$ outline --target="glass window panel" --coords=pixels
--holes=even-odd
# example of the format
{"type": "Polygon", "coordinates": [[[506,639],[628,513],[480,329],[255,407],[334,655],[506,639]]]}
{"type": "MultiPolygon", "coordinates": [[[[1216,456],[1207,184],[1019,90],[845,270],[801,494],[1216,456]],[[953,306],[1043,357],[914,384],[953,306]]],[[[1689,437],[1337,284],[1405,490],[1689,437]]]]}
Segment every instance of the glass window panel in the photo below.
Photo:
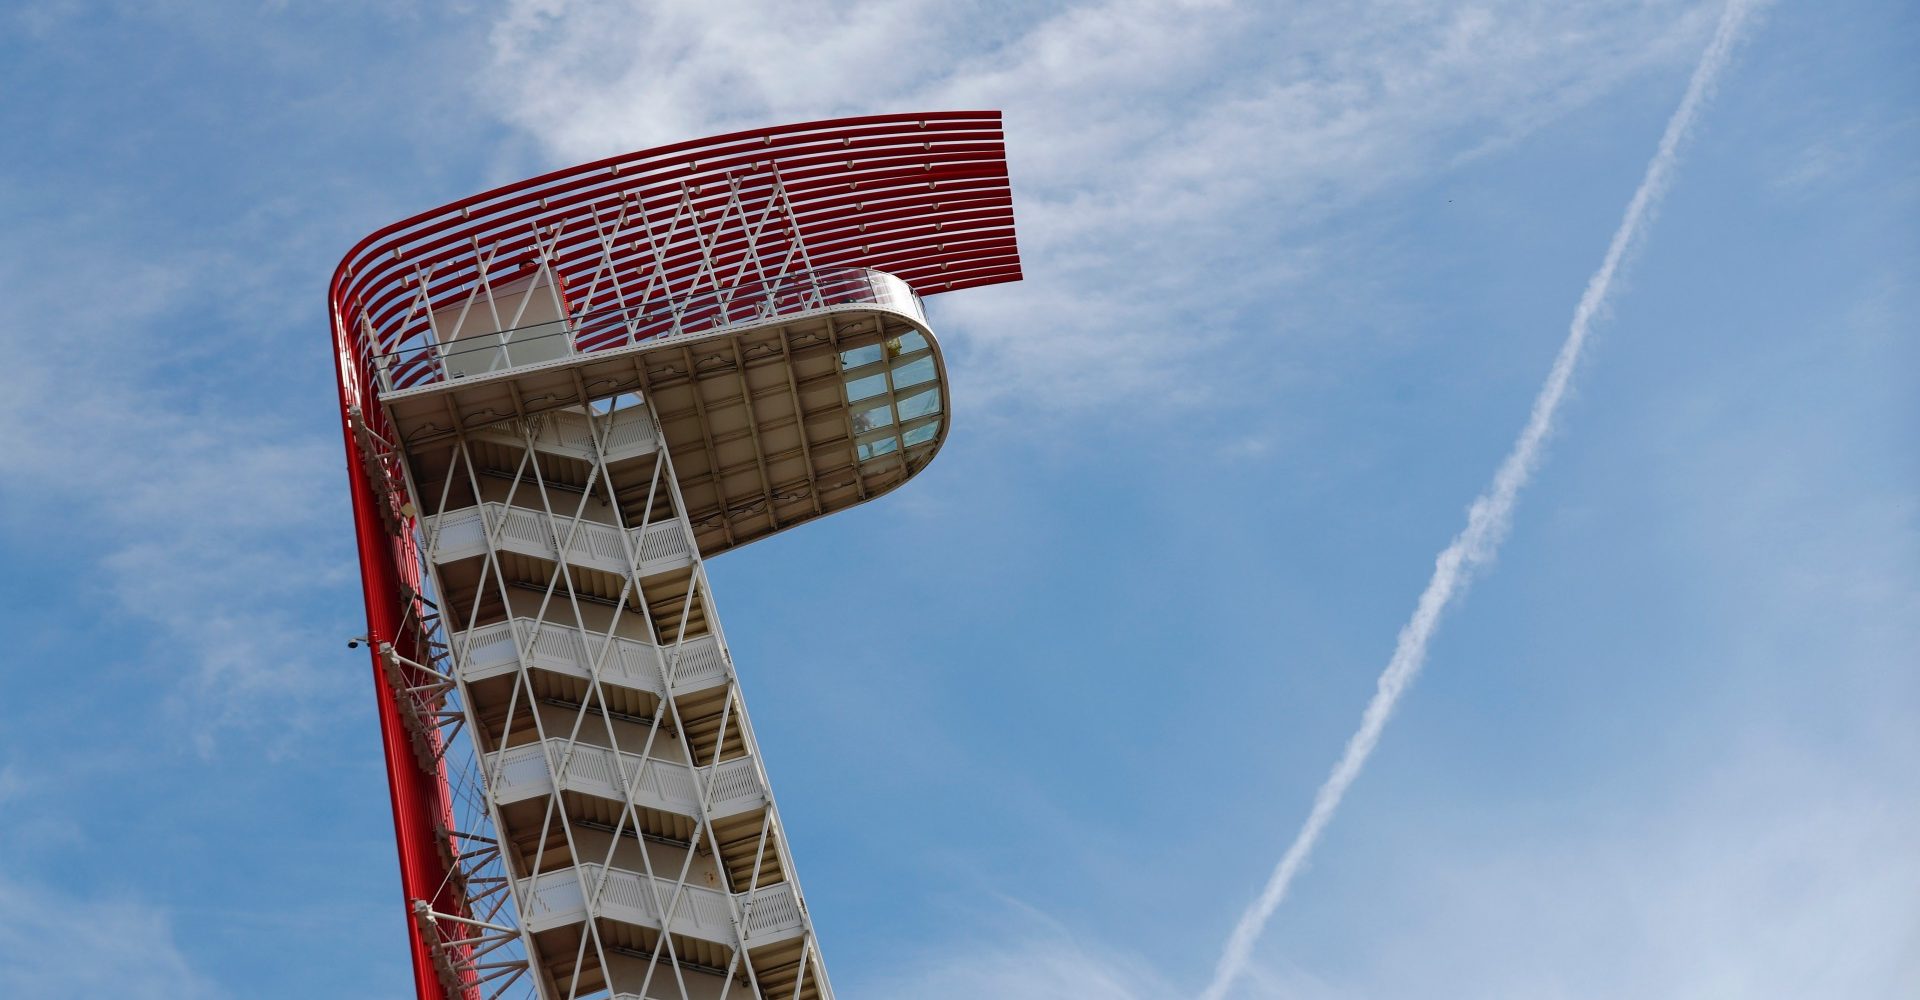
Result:
{"type": "Polygon", "coordinates": [[[927,347],[927,342],[924,336],[917,330],[911,330],[888,341],[889,356],[895,356],[917,352],[927,347]]]}
{"type": "Polygon", "coordinates": [[[852,430],[857,435],[878,428],[888,426],[893,423],[893,407],[887,403],[872,408],[854,413],[852,417],[852,430]]]}
{"type": "Polygon", "coordinates": [[[906,430],[902,435],[904,442],[909,447],[932,440],[937,435],[942,422],[937,419],[928,423],[906,430]]]}
{"type": "Polygon", "coordinates": [[[847,386],[848,398],[850,402],[856,402],[887,392],[887,387],[884,372],[848,381],[847,386]]]}
{"type": "Polygon", "coordinates": [[[892,435],[887,435],[870,442],[857,444],[858,459],[864,461],[894,452],[898,450],[898,439],[892,435]]]}
{"type": "Polygon", "coordinates": [[[882,345],[878,344],[873,344],[841,352],[841,362],[844,368],[849,369],[855,368],[881,360],[884,353],[882,345]]]}
{"type": "Polygon", "coordinates": [[[939,412],[941,403],[939,387],[935,386],[898,402],[898,418],[903,421],[939,412]]]}
{"type": "Polygon", "coordinates": [[[640,405],[640,398],[634,393],[623,393],[618,395],[593,401],[590,406],[593,411],[600,414],[605,414],[640,405]]]}
{"type": "Polygon", "coordinates": [[[896,391],[911,386],[933,381],[936,376],[934,361],[931,355],[926,355],[916,359],[894,367],[893,376],[896,391]]]}

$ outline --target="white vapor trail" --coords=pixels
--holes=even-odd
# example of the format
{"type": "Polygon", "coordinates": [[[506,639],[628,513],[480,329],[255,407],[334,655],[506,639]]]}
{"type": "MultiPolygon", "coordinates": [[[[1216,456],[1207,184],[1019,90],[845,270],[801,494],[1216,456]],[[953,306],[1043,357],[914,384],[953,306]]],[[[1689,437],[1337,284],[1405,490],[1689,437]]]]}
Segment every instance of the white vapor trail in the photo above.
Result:
{"type": "Polygon", "coordinates": [[[1486,490],[1471,505],[1466,526],[1437,557],[1435,569],[1410,618],[1399,634],[1395,650],[1340,759],[1316,794],[1310,814],[1271,875],[1258,899],[1246,910],[1230,936],[1201,1000],[1222,1000],[1247,968],[1252,948],[1371,755],[1398,701],[1425,663],[1429,643],[1444,612],[1478,567],[1491,560],[1508,529],[1517,495],[1533,475],[1593,323],[1606,304],[1619,270],[1669,185],[1680,146],[1711,93],[1749,14],[1764,0],[1729,0],[1713,37],[1694,72],[1597,271],[1592,276],[1573,315],[1570,330],[1533,405],[1529,419],[1486,490]]]}

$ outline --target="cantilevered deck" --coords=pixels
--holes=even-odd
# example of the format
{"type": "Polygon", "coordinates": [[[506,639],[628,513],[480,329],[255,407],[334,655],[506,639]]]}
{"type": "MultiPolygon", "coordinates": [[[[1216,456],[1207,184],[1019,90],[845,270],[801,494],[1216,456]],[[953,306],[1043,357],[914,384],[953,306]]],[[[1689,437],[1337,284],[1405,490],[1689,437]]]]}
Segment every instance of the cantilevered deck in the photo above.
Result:
{"type": "MultiPolygon", "coordinates": [[[[400,386],[380,393],[398,442],[419,448],[502,420],[578,410],[583,402],[634,392],[653,403],[703,555],[708,556],[889,492],[924,467],[946,438],[945,364],[918,297],[901,279],[870,268],[836,268],[789,277],[774,291],[760,284],[727,299],[733,322],[703,293],[694,305],[706,311],[695,331],[655,330],[643,319],[624,341],[601,340],[589,350],[575,349],[564,324],[544,318],[501,336],[471,337],[382,357],[382,381],[400,386]],[[537,360],[512,365],[515,348],[538,342],[537,360]]],[[[546,434],[566,434],[579,418],[562,416],[546,434]]],[[[684,302],[655,307],[669,316],[693,311],[684,302]]]]}

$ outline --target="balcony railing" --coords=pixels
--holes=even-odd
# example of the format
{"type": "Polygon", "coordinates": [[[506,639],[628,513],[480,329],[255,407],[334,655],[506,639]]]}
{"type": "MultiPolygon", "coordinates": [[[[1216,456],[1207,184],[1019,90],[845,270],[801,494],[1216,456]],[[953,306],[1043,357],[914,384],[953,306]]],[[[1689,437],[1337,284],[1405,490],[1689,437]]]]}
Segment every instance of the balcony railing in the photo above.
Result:
{"type": "Polygon", "coordinates": [[[423,519],[432,544],[430,553],[435,562],[446,563],[487,553],[490,532],[501,549],[552,561],[561,561],[555,541],[556,533],[565,549],[564,562],[625,577],[630,571],[626,545],[633,544],[642,576],[687,566],[692,560],[692,541],[682,521],[674,520],[630,530],[595,522],[577,522],[540,511],[490,501],[423,519]]]}
{"type": "MultiPolygon", "coordinates": [[[[697,818],[700,814],[699,792],[694,780],[694,770],[684,764],[552,737],[544,741],[487,754],[487,767],[492,795],[500,802],[511,802],[552,792],[549,764],[559,773],[563,789],[622,802],[629,793],[637,804],[697,818]]],[[[751,758],[745,757],[698,769],[708,789],[710,816],[733,816],[761,807],[765,803],[760,772],[751,758]]]]}
{"type": "MultiPolygon", "coordinates": [[[[536,933],[585,920],[591,915],[692,936],[730,946],[735,942],[728,894],[714,889],[677,885],[670,880],[594,864],[583,864],[518,881],[522,923],[536,933]],[[663,909],[671,915],[663,920],[663,909]]],[[[753,892],[736,894],[733,900],[743,909],[746,944],[753,946],[800,935],[805,928],[805,909],[791,883],[779,883],[753,892]]]]}
{"type": "MultiPolygon", "coordinates": [[[[658,447],[651,416],[644,406],[635,405],[621,408],[591,419],[584,413],[568,410],[553,410],[536,416],[531,445],[538,451],[591,462],[602,456],[609,464],[654,452],[658,447]]],[[[515,421],[475,428],[467,433],[470,439],[489,441],[513,447],[523,447],[528,443],[515,421]]]]}
{"type": "Polygon", "coordinates": [[[924,322],[924,311],[919,298],[905,281],[876,269],[843,266],[819,268],[626,306],[592,310],[553,321],[441,343],[413,344],[385,352],[369,350],[383,392],[399,391],[658,340],[704,334],[731,327],[756,325],[854,306],[887,309],[924,322]]]}
{"type": "Polygon", "coordinates": [[[584,632],[576,627],[523,617],[453,634],[451,645],[458,671],[470,682],[512,672],[519,667],[520,650],[526,650],[527,666],[584,679],[591,677],[597,661],[601,681],[659,696],[662,692],[656,657],[665,655],[676,695],[705,690],[725,682],[727,675],[726,657],[717,637],[710,634],[662,649],[647,641],[584,632]]]}

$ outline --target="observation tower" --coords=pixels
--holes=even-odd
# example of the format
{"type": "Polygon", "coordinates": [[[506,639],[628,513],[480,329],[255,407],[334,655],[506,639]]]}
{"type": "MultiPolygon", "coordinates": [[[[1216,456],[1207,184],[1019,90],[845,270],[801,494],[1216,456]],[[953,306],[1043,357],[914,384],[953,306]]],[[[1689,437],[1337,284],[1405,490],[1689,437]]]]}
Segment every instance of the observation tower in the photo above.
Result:
{"type": "Polygon", "coordinates": [[[704,559],[891,492],[927,465],[949,429],[946,370],[921,297],[1020,278],[999,113],[945,112],[842,119],[741,132],[613,157],[482,193],[381,229],[356,245],[333,274],[330,307],[368,628],[414,973],[419,999],[830,1000],[833,994],[705,572],[704,559]]]}

